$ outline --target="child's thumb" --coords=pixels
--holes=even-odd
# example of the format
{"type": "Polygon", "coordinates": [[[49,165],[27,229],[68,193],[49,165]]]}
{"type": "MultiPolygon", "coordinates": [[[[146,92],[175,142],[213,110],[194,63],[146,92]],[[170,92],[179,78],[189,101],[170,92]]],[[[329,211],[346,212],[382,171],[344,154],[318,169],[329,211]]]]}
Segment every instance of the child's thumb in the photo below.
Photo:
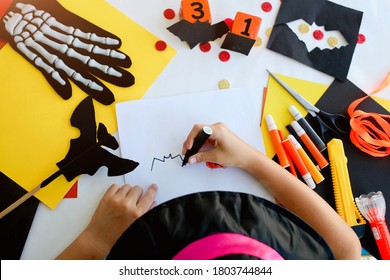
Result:
{"type": "Polygon", "coordinates": [[[190,157],[188,162],[190,163],[188,164],[192,164],[204,162],[213,162],[213,156],[214,152],[212,151],[206,151],[204,152],[199,152],[196,154],[190,157]]]}

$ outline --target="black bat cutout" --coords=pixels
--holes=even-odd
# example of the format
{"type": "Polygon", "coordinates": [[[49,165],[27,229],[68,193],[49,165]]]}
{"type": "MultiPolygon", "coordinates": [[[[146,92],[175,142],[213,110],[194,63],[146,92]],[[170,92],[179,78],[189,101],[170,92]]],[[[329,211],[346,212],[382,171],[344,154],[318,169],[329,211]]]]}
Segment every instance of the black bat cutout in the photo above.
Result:
{"type": "Polygon", "coordinates": [[[204,43],[215,40],[221,37],[225,34],[229,32],[229,28],[227,24],[223,21],[212,25],[208,22],[202,22],[198,21],[194,23],[188,21],[184,19],[180,21],[167,28],[170,32],[179,37],[181,41],[185,41],[192,50],[195,46],[200,43],[204,43]]]}
{"type": "Polygon", "coordinates": [[[80,137],[75,139],[71,139],[70,144],[70,148],[65,158],[57,164],[68,181],[70,181],[79,175],[84,174],[94,175],[100,167],[105,166],[108,168],[108,176],[116,176],[125,174],[134,170],[140,163],[127,159],[121,158],[111,153],[101,146],[116,150],[119,146],[115,138],[107,130],[103,123],[99,123],[98,131],[96,128],[95,116],[92,98],[87,97],[79,104],[73,113],[71,119],[71,124],[80,130],[80,137]]]}

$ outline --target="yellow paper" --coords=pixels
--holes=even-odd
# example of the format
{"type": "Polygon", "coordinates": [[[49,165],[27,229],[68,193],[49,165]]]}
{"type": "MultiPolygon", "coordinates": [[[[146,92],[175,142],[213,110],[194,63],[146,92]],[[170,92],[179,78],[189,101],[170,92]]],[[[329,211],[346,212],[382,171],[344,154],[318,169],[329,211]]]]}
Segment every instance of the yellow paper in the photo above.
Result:
{"type": "MultiPolygon", "coordinates": [[[[39,71],[7,44],[0,52],[0,129],[1,133],[0,144],[0,170],[28,191],[32,189],[57,170],[56,163],[62,160],[66,155],[69,149],[71,139],[79,137],[79,130],[70,125],[70,119],[74,109],[88,95],[72,83],[72,90],[73,96],[68,100],[63,100],[51,87],[39,71]]],[[[104,29],[120,37],[122,41],[121,51],[129,55],[132,60],[133,64],[128,70],[135,76],[135,85],[127,88],[118,87],[103,81],[115,95],[116,102],[140,99],[175,54],[175,50],[169,46],[164,52],[155,51],[154,45],[158,38],[137,24],[103,0],[86,0],[80,1],[58,0],[65,8],[104,29]]],[[[74,182],[67,182],[63,175],[46,187],[40,190],[36,196],[51,209],[55,208],[70,188],[74,182]]],[[[111,134],[116,132],[115,104],[106,106],[94,101],[97,124],[101,122],[105,124],[111,134]]]]}
{"type": "Polygon", "coordinates": [[[374,100],[388,111],[390,112],[390,100],[374,96],[371,97],[374,99],[374,100]]]}
{"type": "MultiPolygon", "coordinates": [[[[276,81],[271,76],[268,82],[268,86],[265,106],[261,126],[262,133],[267,156],[271,158],[276,154],[270,138],[265,118],[266,114],[271,114],[274,120],[276,125],[282,132],[285,138],[289,133],[285,126],[289,124],[294,120],[288,109],[289,105],[294,105],[299,110],[303,116],[306,116],[308,113],[304,107],[299,103],[276,81]]],[[[313,104],[315,104],[325,92],[328,86],[280,75],[275,75],[278,77],[288,85],[304,97],[308,101],[313,104]]]]}

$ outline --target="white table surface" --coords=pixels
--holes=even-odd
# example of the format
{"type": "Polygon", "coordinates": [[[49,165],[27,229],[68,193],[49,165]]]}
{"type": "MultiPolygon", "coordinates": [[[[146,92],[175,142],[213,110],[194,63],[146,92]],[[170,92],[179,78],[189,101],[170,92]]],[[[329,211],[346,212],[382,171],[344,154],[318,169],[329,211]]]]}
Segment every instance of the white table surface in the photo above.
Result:
{"type": "MultiPolygon", "coordinates": [[[[107,0],[114,6],[142,26],[163,40],[176,49],[177,53],[172,60],[145,94],[143,98],[151,98],[218,89],[218,82],[223,79],[228,80],[232,87],[251,86],[261,89],[267,85],[268,76],[265,70],[267,68],[277,73],[323,84],[330,85],[334,78],[286,57],[266,49],[268,38],[265,33],[267,27],[272,27],[280,4],[280,0],[269,0],[273,7],[271,13],[264,13],[259,6],[265,1],[247,0],[209,0],[213,22],[217,22],[229,17],[234,18],[236,12],[241,11],[259,16],[263,19],[259,35],[263,41],[262,47],[253,48],[248,56],[232,52],[230,61],[223,63],[218,58],[221,43],[220,39],[212,43],[212,50],[208,53],[202,53],[197,46],[191,50],[175,36],[165,29],[179,20],[177,15],[180,5],[180,0],[166,0],[162,1],[148,0],[107,0]],[[176,18],[170,21],[164,18],[162,13],[167,7],[176,10],[176,18]]],[[[112,183],[123,184],[123,177],[107,177],[105,168],[101,168],[94,176],[82,175],[79,180],[78,195],[77,199],[64,199],[55,210],[50,210],[41,203],[38,207],[21,259],[52,259],[59,253],[79,234],[89,221],[101,197],[112,183]]],[[[384,78],[390,69],[390,28],[390,1],[344,0],[334,0],[333,2],[364,12],[360,32],[366,36],[366,42],[361,45],[357,45],[348,75],[348,79],[368,94],[372,92],[384,78]]],[[[375,96],[390,99],[390,86],[375,96]]]]}

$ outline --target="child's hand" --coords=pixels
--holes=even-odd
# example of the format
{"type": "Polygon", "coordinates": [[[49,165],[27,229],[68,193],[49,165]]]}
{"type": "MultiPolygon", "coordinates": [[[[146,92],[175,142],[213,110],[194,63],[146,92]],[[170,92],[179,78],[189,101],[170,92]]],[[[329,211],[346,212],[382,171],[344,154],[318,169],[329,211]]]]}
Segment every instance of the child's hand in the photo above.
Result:
{"type": "MultiPolygon", "coordinates": [[[[227,126],[222,123],[217,123],[209,126],[213,131],[206,143],[198,153],[190,157],[189,162],[191,164],[202,162],[211,162],[226,166],[237,166],[245,169],[249,162],[250,156],[253,155],[254,148],[245,142],[230,130],[227,126]]],[[[190,132],[186,140],[183,145],[182,154],[185,154],[192,146],[197,135],[204,125],[196,124],[190,132]]]]}
{"type": "Polygon", "coordinates": [[[100,202],[89,224],[86,229],[89,233],[95,236],[111,248],[122,234],[133,222],[145,213],[153,206],[155,197],[157,190],[157,186],[153,184],[148,189],[143,196],[143,188],[137,185],[133,187],[127,184],[121,187],[114,184],[107,191],[100,202]]]}

